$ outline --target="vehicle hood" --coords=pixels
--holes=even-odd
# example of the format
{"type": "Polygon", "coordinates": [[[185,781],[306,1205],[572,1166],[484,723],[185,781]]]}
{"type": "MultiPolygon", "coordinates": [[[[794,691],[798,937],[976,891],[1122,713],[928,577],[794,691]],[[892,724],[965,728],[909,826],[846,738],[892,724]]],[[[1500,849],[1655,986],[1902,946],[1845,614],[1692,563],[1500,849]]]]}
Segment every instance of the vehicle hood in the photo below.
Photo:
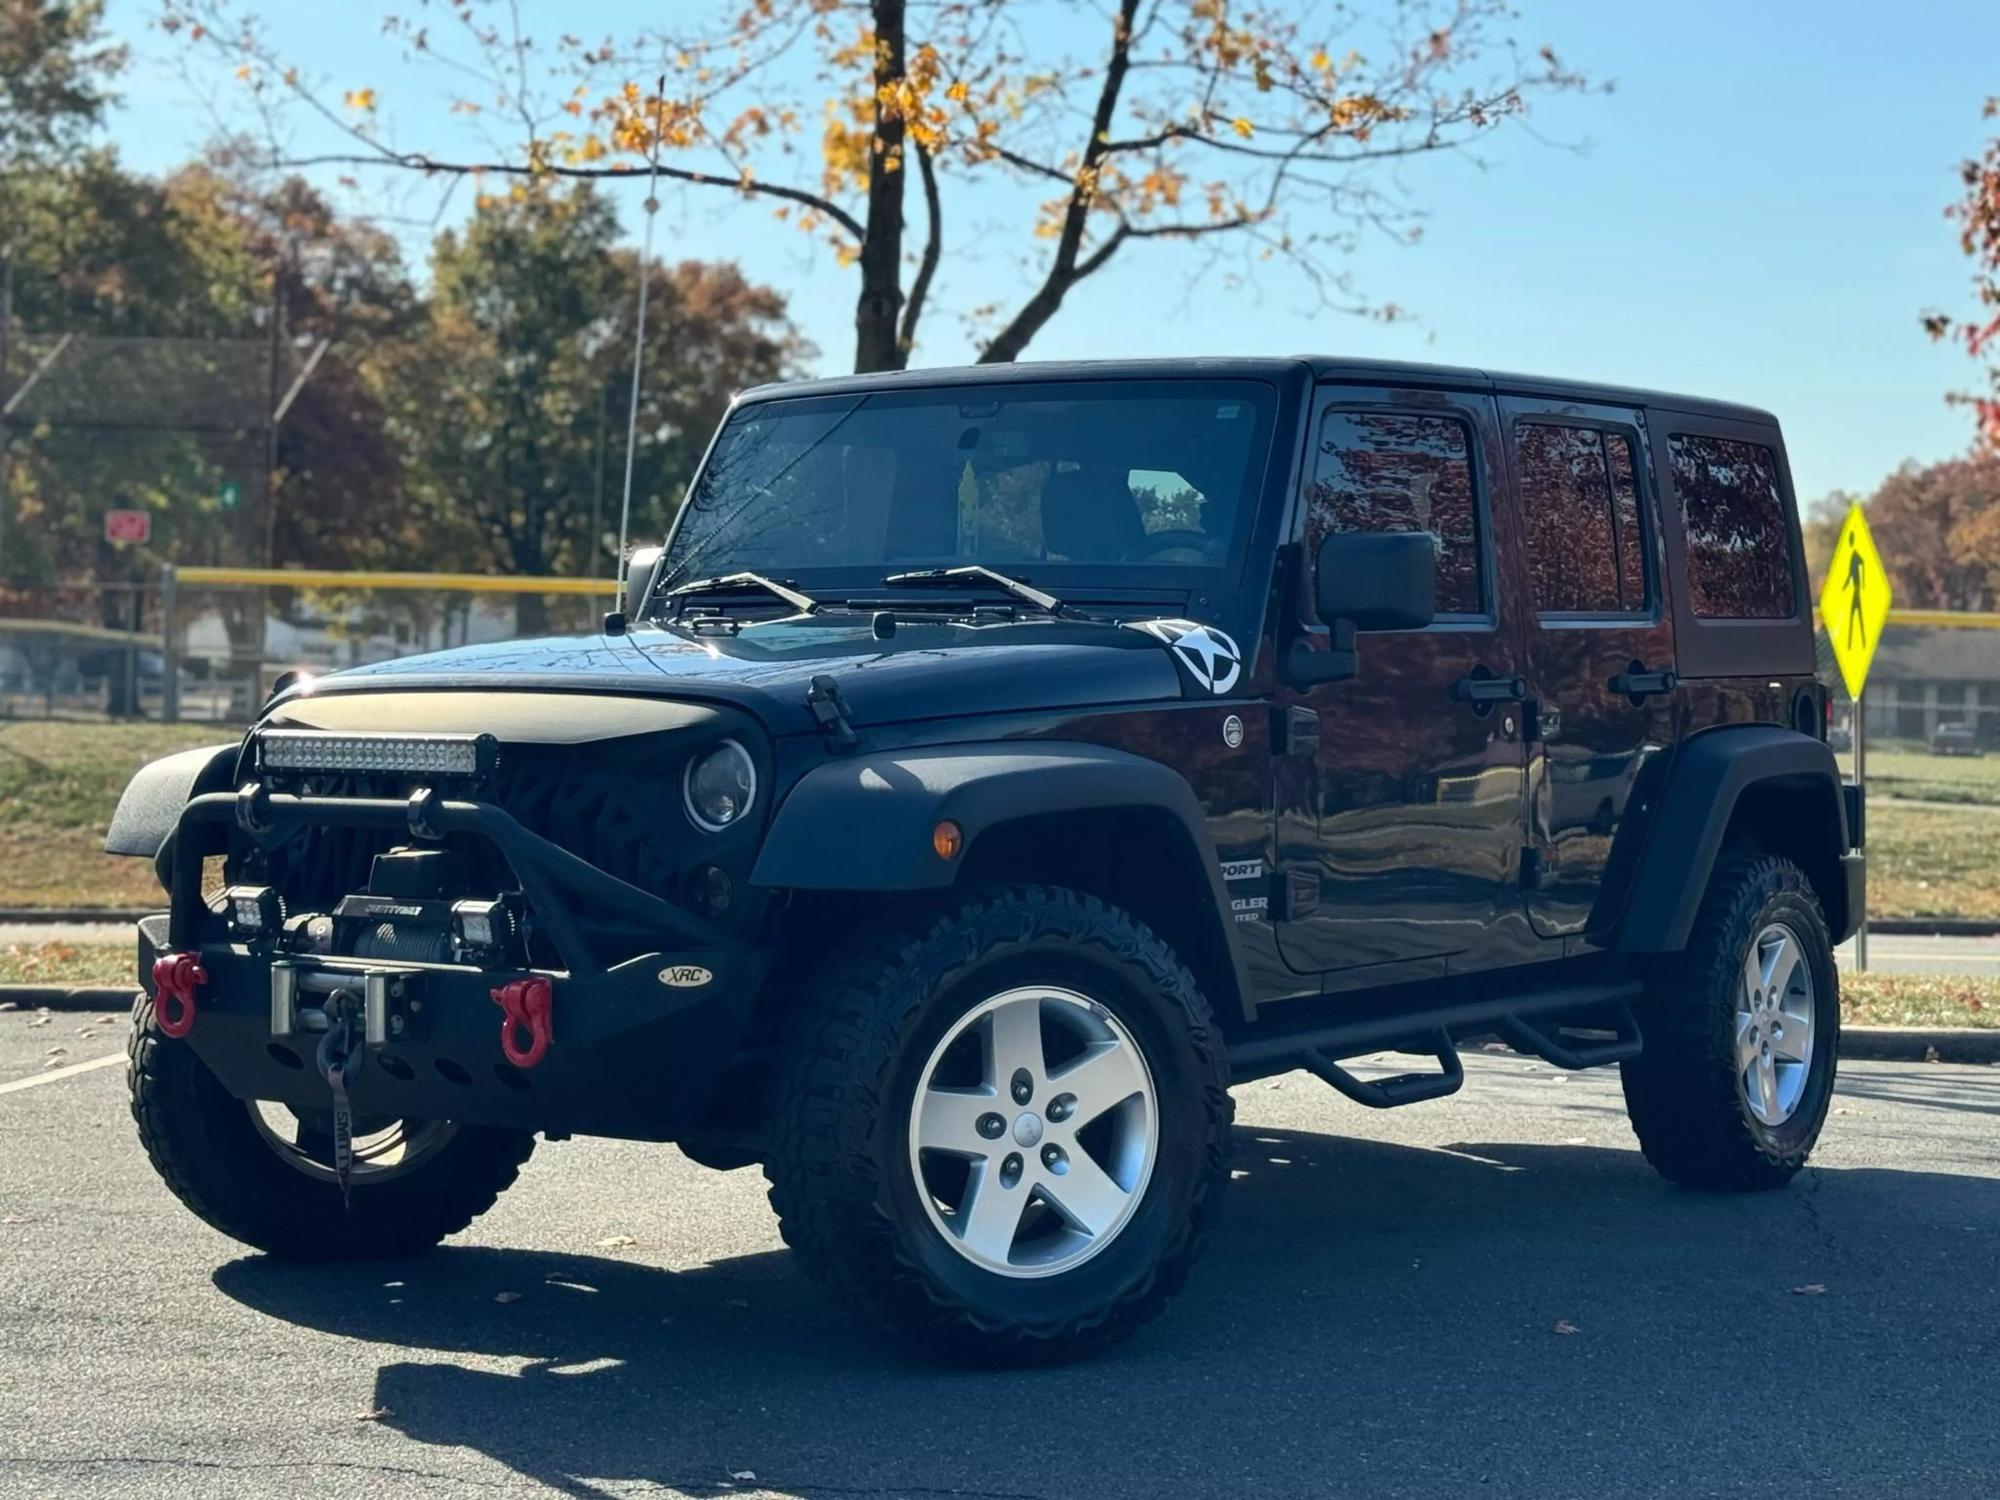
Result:
{"type": "Polygon", "coordinates": [[[804,733],[817,727],[805,698],[812,679],[823,674],[837,681],[851,721],[861,727],[944,717],[1014,713],[1179,699],[1183,683],[1168,647],[1153,635],[1105,622],[1035,621],[973,627],[905,627],[890,641],[875,640],[864,620],[858,627],[792,623],[756,626],[735,634],[696,635],[646,626],[625,635],[546,638],[472,646],[358,667],[319,678],[307,690],[316,695],[387,691],[500,690],[651,697],[734,706],[755,714],[775,734],[804,733]]]}

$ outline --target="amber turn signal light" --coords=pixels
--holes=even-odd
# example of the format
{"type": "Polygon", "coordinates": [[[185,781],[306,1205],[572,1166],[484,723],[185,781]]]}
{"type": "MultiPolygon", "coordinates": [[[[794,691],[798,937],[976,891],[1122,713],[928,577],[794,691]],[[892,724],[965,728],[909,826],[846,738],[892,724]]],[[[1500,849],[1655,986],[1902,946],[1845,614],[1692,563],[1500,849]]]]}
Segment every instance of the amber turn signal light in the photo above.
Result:
{"type": "Polygon", "coordinates": [[[959,824],[947,819],[936,823],[933,832],[933,848],[939,858],[948,861],[956,858],[963,850],[963,834],[959,824]]]}

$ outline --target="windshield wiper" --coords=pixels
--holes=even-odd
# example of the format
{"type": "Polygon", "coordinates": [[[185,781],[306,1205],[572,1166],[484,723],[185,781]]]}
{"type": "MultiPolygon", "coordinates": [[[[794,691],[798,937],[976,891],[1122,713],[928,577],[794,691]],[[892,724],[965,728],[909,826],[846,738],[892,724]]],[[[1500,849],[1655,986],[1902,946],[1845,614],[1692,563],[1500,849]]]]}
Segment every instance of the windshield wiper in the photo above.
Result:
{"type": "Polygon", "coordinates": [[[942,584],[950,586],[970,586],[991,585],[1054,616],[1063,616],[1067,609],[1059,599],[1028,584],[982,565],[964,565],[896,573],[883,579],[884,586],[903,586],[919,584],[942,584]]]}
{"type": "Polygon", "coordinates": [[[743,571],[732,574],[692,581],[668,590],[663,597],[669,599],[683,599],[694,595],[739,591],[745,587],[759,588],[777,597],[801,613],[810,615],[817,612],[820,606],[813,598],[780,582],[753,572],[743,571]]]}

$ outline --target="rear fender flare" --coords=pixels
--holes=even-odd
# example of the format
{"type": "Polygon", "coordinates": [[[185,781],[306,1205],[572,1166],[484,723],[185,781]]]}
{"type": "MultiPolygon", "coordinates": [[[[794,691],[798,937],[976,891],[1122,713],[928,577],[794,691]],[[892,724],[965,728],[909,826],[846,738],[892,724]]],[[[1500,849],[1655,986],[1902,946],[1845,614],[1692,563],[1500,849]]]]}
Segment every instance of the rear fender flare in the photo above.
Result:
{"type": "MultiPolygon", "coordinates": [[[[1614,947],[1632,953],[1675,953],[1686,945],[1719,852],[1747,793],[1781,791],[1808,815],[1788,820],[1787,835],[1815,880],[1836,942],[1850,933],[1858,914],[1849,914],[1839,863],[1851,847],[1840,774],[1833,752],[1825,743],[1795,731],[1768,725],[1718,726],[1695,735],[1677,751],[1643,824],[1626,826],[1644,838],[1625,896],[1614,947]]],[[[1609,884],[1603,899],[1616,899],[1609,884]]],[[[1622,863],[1615,848],[1612,865],[1622,863]]]]}

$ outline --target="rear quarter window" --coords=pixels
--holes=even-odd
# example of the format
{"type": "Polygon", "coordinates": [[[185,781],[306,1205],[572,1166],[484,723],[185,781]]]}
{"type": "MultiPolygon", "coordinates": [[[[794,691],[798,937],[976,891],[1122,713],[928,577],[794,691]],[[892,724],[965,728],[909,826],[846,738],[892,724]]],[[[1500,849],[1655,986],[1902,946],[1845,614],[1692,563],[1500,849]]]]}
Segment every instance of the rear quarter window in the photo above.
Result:
{"type": "Polygon", "coordinates": [[[1796,614],[1791,536],[1774,451],[1762,444],[1701,434],[1673,434],[1668,438],[1672,480],[1683,523],[1690,606],[1695,617],[1711,619],[1786,619],[1796,614]]]}

